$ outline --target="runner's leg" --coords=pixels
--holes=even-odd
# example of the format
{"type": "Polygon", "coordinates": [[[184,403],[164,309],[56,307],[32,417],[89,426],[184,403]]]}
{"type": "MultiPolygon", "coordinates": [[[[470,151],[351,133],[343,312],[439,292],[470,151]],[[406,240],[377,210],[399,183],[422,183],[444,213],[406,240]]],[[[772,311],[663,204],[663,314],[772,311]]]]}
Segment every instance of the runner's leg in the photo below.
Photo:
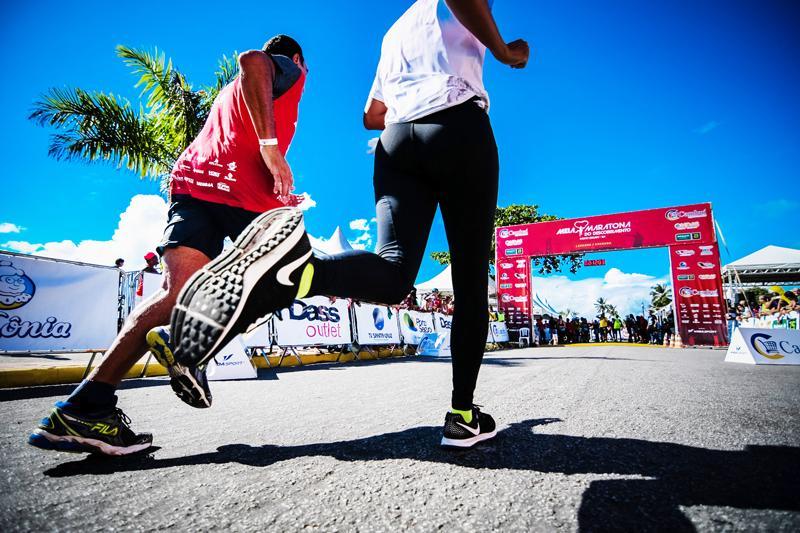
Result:
{"type": "Polygon", "coordinates": [[[453,372],[452,408],[459,410],[471,410],[473,405],[473,394],[484,351],[488,329],[488,267],[498,190],[498,154],[488,116],[471,101],[436,115],[429,121],[418,121],[415,133],[425,143],[427,172],[432,177],[439,176],[440,204],[451,256],[455,307],[451,332],[451,345],[453,372]]]}
{"type": "Polygon", "coordinates": [[[206,255],[197,250],[183,246],[164,250],[163,258],[165,268],[164,277],[161,289],[136,307],[131,313],[100,364],[90,376],[90,380],[102,382],[117,386],[125,375],[147,350],[145,334],[154,327],[168,323],[171,311],[180,290],[188,278],[210,260],[206,255]]]}

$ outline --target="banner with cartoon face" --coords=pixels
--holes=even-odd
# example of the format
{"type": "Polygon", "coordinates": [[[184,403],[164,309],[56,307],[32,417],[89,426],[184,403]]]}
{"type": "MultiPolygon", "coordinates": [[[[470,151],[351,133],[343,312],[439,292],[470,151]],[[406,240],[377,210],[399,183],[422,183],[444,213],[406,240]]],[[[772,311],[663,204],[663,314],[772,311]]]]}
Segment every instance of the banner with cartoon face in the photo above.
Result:
{"type": "Polygon", "coordinates": [[[400,344],[400,329],[398,319],[398,310],[395,308],[364,303],[355,302],[352,307],[355,320],[355,330],[357,342],[362,345],[393,345],[400,344]]]}
{"type": "Polygon", "coordinates": [[[0,350],[15,351],[43,351],[105,349],[109,346],[117,331],[119,284],[119,270],[112,267],[102,267],[14,254],[0,253],[0,350]]]}

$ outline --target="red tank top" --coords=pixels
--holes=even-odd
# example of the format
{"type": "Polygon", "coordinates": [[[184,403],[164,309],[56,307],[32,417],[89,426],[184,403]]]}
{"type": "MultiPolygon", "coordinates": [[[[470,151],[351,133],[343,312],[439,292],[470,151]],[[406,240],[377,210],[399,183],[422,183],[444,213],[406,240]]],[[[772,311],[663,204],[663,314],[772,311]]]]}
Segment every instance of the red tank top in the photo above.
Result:
{"type": "MultiPolygon", "coordinates": [[[[177,160],[170,177],[170,195],[187,194],[200,200],[232,206],[259,213],[286,205],[273,194],[274,180],[261,156],[257,135],[245,103],[241,86],[241,78],[238,77],[221,91],[213,104],[208,118],[201,132],[177,160]]],[[[304,88],[305,76],[302,72],[298,80],[283,94],[273,101],[274,118],[279,149],[284,156],[288,150],[296,128],[299,102],[304,88]]]]}

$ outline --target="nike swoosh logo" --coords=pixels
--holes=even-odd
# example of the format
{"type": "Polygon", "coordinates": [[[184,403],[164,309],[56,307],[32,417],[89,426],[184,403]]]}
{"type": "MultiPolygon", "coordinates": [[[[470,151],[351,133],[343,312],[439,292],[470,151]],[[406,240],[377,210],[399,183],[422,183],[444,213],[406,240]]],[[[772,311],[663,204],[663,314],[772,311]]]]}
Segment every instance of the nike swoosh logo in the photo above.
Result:
{"type": "Polygon", "coordinates": [[[466,425],[459,422],[456,422],[458,425],[467,430],[472,434],[476,436],[480,434],[480,427],[479,422],[474,430],[471,426],[466,425]]]}
{"type": "Polygon", "coordinates": [[[277,281],[283,285],[288,286],[295,285],[290,281],[289,277],[298,267],[307,261],[312,254],[311,249],[308,252],[294,261],[286,265],[279,270],[276,276],[277,281]]]}

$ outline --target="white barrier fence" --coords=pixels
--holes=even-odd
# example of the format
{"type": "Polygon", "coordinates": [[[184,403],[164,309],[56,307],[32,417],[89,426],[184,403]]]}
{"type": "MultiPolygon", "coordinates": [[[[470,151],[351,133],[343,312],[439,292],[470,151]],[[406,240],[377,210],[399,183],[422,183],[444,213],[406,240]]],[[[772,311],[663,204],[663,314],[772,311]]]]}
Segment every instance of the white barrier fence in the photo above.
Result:
{"type": "MultiPolygon", "coordinates": [[[[119,323],[133,307],[153,294],[162,285],[161,275],[132,272],[125,273],[114,267],[106,267],[4,252],[0,252],[0,351],[54,352],[63,351],[102,351],[108,347],[118,331],[119,323]]],[[[449,355],[449,334],[452,317],[439,313],[413,311],[387,306],[323,297],[295,300],[289,308],[277,312],[266,323],[238,339],[244,347],[346,347],[354,343],[364,346],[420,345],[427,336],[435,335],[439,355],[449,355]]],[[[507,342],[508,334],[503,323],[492,323],[486,342],[507,342]]]]}

